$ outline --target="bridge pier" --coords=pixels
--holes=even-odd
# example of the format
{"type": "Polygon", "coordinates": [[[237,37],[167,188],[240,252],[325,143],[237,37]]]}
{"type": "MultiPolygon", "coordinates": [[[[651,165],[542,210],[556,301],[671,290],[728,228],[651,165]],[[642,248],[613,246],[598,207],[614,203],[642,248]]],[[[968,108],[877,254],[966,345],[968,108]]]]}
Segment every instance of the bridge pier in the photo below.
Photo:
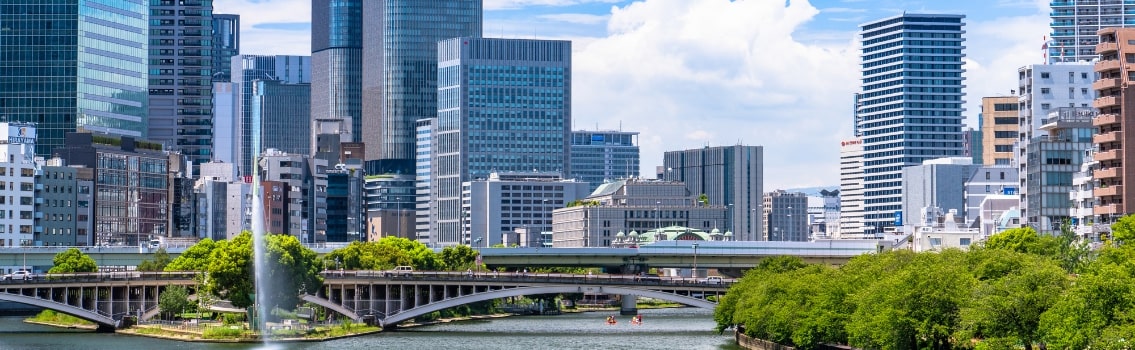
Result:
{"type": "Polygon", "coordinates": [[[620,315],[638,315],[637,306],[637,296],[630,294],[621,294],[621,300],[620,315]]]}

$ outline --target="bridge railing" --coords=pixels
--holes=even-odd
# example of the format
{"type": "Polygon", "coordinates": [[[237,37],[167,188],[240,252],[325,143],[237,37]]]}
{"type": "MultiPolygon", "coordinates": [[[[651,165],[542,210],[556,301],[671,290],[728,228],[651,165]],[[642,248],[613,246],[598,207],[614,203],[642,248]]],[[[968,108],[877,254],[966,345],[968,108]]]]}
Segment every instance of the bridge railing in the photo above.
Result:
{"type": "Polygon", "coordinates": [[[595,274],[540,273],[528,272],[475,272],[431,271],[397,272],[366,270],[329,270],[321,272],[326,280],[349,279],[387,279],[397,281],[465,281],[476,280],[504,282],[584,284],[619,285],[639,285],[726,288],[733,284],[736,280],[730,279],[724,279],[719,282],[702,279],[666,276],[655,276],[595,274]]]}
{"type": "Polygon", "coordinates": [[[110,281],[160,281],[185,280],[194,278],[199,274],[196,272],[151,272],[123,271],[121,272],[111,272],[48,274],[43,274],[35,275],[29,280],[15,279],[17,280],[6,280],[0,281],[0,285],[9,285],[46,283],[88,283],[110,281]]]}

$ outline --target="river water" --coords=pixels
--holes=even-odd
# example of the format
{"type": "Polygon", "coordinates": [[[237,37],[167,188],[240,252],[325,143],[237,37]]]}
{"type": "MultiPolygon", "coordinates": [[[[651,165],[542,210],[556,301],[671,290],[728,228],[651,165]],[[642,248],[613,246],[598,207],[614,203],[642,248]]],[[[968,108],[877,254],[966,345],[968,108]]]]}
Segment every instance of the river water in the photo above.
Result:
{"type": "Polygon", "coordinates": [[[520,316],[495,319],[457,322],[390,331],[369,335],[318,343],[260,344],[223,344],[179,342],[116,334],[100,334],[82,331],[73,331],[22,323],[23,317],[0,317],[0,349],[112,349],[116,350],[151,349],[365,349],[383,348],[401,350],[422,349],[521,349],[525,350],[548,349],[738,349],[729,335],[717,335],[713,330],[712,311],[692,308],[642,310],[644,325],[630,325],[630,316],[618,316],[618,325],[607,325],[603,319],[611,313],[584,313],[553,316],[520,316]]]}

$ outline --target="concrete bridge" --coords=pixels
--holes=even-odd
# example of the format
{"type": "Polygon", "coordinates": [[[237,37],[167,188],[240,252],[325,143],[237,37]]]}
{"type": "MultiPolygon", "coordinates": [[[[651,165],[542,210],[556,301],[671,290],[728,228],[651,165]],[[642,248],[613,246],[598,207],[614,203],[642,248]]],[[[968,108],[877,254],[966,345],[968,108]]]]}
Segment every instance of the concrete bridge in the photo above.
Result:
{"type": "Polygon", "coordinates": [[[194,279],[194,273],[161,273],[116,272],[112,273],[68,274],[54,274],[46,277],[40,276],[32,280],[0,281],[0,301],[7,301],[40,307],[75,316],[96,323],[100,331],[111,331],[121,325],[122,319],[127,316],[135,316],[141,319],[149,319],[158,314],[158,304],[161,293],[171,286],[184,286],[194,289],[197,283],[194,279]]]}
{"type": "Polygon", "coordinates": [[[670,301],[691,306],[712,309],[717,305],[712,297],[722,296],[727,290],[730,283],[709,284],[699,280],[675,278],[644,278],[622,275],[595,275],[504,273],[419,272],[387,277],[382,271],[345,271],[325,273],[325,284],[316,295],[306,295],[302,299],[324,306],[356,321],[372,323],[387,327],[444,309],[482,301],[509,297],[554,294],[586,293],[593,294],[616,294],[622,296],[621,314],[636,314],[636,297],[645,297],[670,301]]]}

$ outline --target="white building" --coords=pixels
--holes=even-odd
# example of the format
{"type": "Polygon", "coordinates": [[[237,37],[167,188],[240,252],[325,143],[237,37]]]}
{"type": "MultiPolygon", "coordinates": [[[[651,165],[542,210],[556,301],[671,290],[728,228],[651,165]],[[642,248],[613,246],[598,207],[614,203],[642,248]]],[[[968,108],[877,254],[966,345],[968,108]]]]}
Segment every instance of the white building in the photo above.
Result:
{"type": "Polygon", "coordinates": [[[201,175],[194,184],[194,191],[196,198],[196,227],[197,231],[195,235],[198,239],[207,238],[215,240],[232,238],[242,231],[251,229],[251,184],[236,176],[238,170],[235,163],[214,162],[201,164],[201,175]]]}
{"type": "Polygon", "coordinates": [[[0,211],[0,247],[27,246],[34,246],[35,176],[38,168],[35,159],[36,128],[35,124],[5,122],[0,124],[0,140],[5,141],[0,146],[0,205],[7,210],[0,211]]]}
{"type": "Polygon", "coordinates": [[[1081,171],[1072,175],[1072,188],[1070,195],[1072,206],[1069,213],[1073,231],[1079,236],[1097,241],[1101,233],[1110,232],[1109,225],[1100,223],[1093,210],[1096,200],[1094,193],[1095,182],[1092,173],[1099,168],[1099,162],[1092,160],[1093,150],[1085,151],[1084,162],[1081,166],[1081,171]]]}
{"type": "Polygon", "coordinates": [[[980,231],[975,228],[966,228],[962,219],[954,209],[944,214],[936,208],[927,208],[927,213],[934,213],[927,216],[927,220],[916,226],[913,239],[913,250],[917,252],[932,251],[939,251],[951,248],[967,249],[974,243],[983,238],[980,231]]]}
{"type": "Polygon", "coordinates": [[[841,140],[840,155],[839,223],[838,228],[832,237],[843,238],[866,238],[863,217],[863,206],[864,202],[863,193],[863,142],[859,139],[841,140]]]}
{"type": "MultiPolygon", "coordinates": [[[[468,243],[476,247],[488,247],[498,244],[518,242],[525,242],[527,246],[542,246],[544,232],[552,233],[552,211],[564,207],[569,203],[585,197],[589,194],[589,183],[572,180],[563,180],[558,173],[491,173],[488,179],[465,182],[463,188],[463,209],[470,214],[465,229],[465,235],[468,239],[468,243]],[[506,238],[517,236],[519,232],[524,237],[506,238]]],[[[546,245],[552,245],[550,239],[546,245]]]]}

